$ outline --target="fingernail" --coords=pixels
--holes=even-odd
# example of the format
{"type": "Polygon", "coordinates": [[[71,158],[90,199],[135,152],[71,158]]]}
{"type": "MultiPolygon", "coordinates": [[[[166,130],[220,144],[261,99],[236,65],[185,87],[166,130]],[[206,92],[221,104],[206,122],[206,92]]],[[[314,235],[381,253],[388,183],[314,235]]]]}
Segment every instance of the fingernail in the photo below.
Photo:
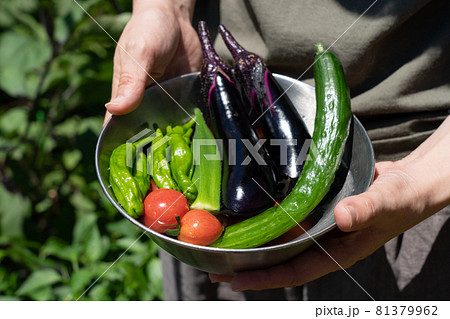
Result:
{"type": "Polygon", "coordinates": [[[357,217],[356,210],[353,206],[349,205],[347,206],[345,206],[345,208],[348,212],[350,219],[350,227],[351,229],[356,222],[357,217]]]}
{"type": "Polygon", "coordinates": [[[109,101],[111,102],[106,103],[105,106],[107,108],[112,105],[118,105],[118,103],[113,102],[109,101]]]}
{"type": "Polygon", "coordinates": [[[120,104],[120,102],[124,100],[125,97],[121,95],[113,99],[109,102],[105,104],[105,107],[108,108],[108,106],[112,105],[116,105],[120,104]]]}
{"type": "Polygon", "coordinates": [[[210,278],[211,283],[224,282],[231,282],[234,276],[232,275],[226,275],[214,274],[210,273],[209,276],[209,280],[210,278]]]}

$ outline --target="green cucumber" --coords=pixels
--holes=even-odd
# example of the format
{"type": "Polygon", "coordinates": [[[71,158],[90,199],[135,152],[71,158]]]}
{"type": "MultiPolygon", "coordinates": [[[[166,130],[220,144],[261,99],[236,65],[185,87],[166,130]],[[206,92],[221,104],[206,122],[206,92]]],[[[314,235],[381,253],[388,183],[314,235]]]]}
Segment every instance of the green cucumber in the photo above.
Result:
{"type": "MultiPolygon", "coordinates": [[[[349,89],[346,82],[341,64],[333,53],[325,51],[323,44],[319,43],[315,45],[317,52],[314,65],[316,104],[316,114],[314,130],[308,156],[302,172],[294,188],[278,206],[272,207],[260,214],[228,227],[224,231],[221,237],[210,246],[214,247],[237,249],[258,247],[278,237],[302,221],[320,202],[324,198],[333,182],[344,152],[345,144],[349,134],[352,114],[351,110],[349,89]]],[[[261,196],[265,196],[262,192],[261,196]]]]}

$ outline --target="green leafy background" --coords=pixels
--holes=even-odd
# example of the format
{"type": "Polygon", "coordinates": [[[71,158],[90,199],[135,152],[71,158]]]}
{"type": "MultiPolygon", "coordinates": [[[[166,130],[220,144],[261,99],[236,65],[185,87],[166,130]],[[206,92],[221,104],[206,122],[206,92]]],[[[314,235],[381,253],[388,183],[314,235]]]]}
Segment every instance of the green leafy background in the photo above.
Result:
{"type": "MultiPolygon", "coordinates": [[[[162,300],[161,268],[156,245],[145,236],[136,241],[142,232],[118,214],[103,194],[97,179],[94,166],[94,154],[95,144],[103,122],[104,103],[109,100],[115,44],[82,10],[74,0],[1,0],[0,5],[0,178],[2,182],[0,186],[0,300],[162,300]],[[116,262],[122,254],[135,240],[134,245],[116,262]]],[[[78,0],[79,4],[103,26],[114,39],[118,39],[123,28],[130,17],[131,0],[78,0]]]]}

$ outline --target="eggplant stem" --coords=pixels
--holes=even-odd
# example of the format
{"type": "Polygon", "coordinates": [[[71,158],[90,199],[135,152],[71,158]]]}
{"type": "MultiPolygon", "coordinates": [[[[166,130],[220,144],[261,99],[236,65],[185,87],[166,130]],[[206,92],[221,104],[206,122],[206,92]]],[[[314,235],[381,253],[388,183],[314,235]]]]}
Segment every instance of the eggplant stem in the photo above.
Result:
{"type": "Polygon", "coordinates": [[[210,64],[215,67],[221,69],[227,73],[229,68],[223,60],[219,57],[214,48],[211,42],[210,37],[209,31],[205,21],[200,21],[198,25],[198,29],[199,37],[201,43],[202,51],[204,62],[210,64]]]}
{"type": "Polygon", "coordinates": [[[209,31],[206,25],[206,22],[202,21],[200,21],[198,25],[198,31],[202,49],[203,57],[206,60],[214,60],[215,58],[215,51],[211,43],[210,38],[209,31]]]}
{"type": "Polygon", "coordinates": [[[247,54],[248,52],[240,45],[229,31],[223,24],[219,25],[219,31],[227,47],[230,51],[233,56],[234,57],[242,53],[243,53],[247,54]]]}

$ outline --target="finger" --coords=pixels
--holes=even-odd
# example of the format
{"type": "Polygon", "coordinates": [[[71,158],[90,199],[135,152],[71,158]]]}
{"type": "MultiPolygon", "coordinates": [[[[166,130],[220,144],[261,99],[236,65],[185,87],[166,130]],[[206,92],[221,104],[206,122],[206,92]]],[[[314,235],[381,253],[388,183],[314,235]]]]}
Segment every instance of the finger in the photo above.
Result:
{"type": "MultiPolygon", "coordinates": [[[[318,242],[293,259],[284,263],[262,270],[258,270],[239,273],[234,277],[231,283],[232,289],[236,291],[249,290],[259,290],[286,287],[290,287],[299,286],[338,270],[343,270],[353,265],[371,254],[385,243],[384,238],[379,239],[379,233],[372,231],[365,232],[360,231],[345,233],[336,229],[328,234],[318,242]]],[[[347,273],[348,276],[357,283],[356,280],[347,273]]]]}
{"type": "Polygon", "coordinates": [[[371,225],[376,221],[376,217],[378,213],[384,210],[389,206],[386,203],[387,198],[381,193],[376,190],[371,186],[367,192],[346,198],[340,201],[336,206],[334,210],[334,214],[337,225],[339,229],[345,232],[354,231],[369,227],[371,225]]]}
{"type": "Polygon", "coordinates": [[[347,232],[362,229],[371,225],[375,220],[377,213],[389,207],[388,203],[389,197],[382,193],[380,187],[381,186],[376,184],[379,174],[392,168],[393,164],[392,162],[380,162],[375,165],[374,181],[367,191],[358,195],[348,197],[340,201],[335,207],[334,212],[336,222],[340,230],[347,232]]]}
{"type": "Polygon", "coordinates": [[[114,62],[112,83],[111,100],[113,100],[117,95],[120,73],[120,57],[119,50],[120,50],[119,46],[117,46],[115,51],[114,58],[114,62]]]}
{"type": "Polygon", "coordinates": [[[340,230],[346,232],[353,231],[367,227],[371,224],[379,206],[379,202],[374,197],[374,193],[366,193],[361,194],[343,199],[335,208],[334,211],[336,222],[340,230]]]}
{"type": "Polygon", "coordinates": [[[131,49],[120,48],[119,52],[120,56],[120,69],[117,86],[114,93],[114,97],[106,106],[110,113],[118,115],[128,113],[134,110],[140,103],[143,97],[147,83],[148,83],[150,66],[151,65],[149,57],[145,53],[145,48],[137,48],[132,44],[128,46],[131,49]]]}
{"type": "Polygon", "coordinates": [[[209,273],[209,277],[212,283],[221,282],[231,282],[234,277],[233,275],[225,275],[209,273]]]}
{"type": "MultiPolygon", "coordinates": [[[[333,259],[318,246],[314,246],[304,252],[293,260],[289,262],[272,267],[264,270],[260,270],[238,273],[232,280],[231,284],[233,291],[254,290],[259,290],[286,287],[291,287],[298,286],[318,278],[324,275],[342,268],[333,259]]],[[[332,248],[326,250],[332,251],[332,248]]]]}

